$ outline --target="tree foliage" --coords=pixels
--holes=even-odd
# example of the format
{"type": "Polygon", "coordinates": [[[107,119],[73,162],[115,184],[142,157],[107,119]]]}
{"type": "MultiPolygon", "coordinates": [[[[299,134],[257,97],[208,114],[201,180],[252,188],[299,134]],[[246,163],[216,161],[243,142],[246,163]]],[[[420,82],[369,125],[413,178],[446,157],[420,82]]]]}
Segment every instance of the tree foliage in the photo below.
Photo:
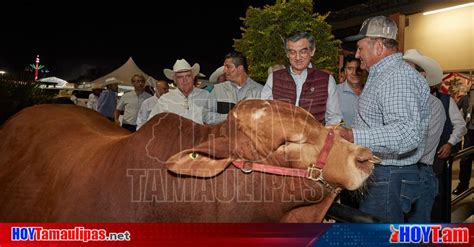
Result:
{"type": "Polygon", "coordinates": [[[277,0],[274,6],[267,5],[262,8],[249,7],[246,12],[246,17],[242,18],[244,26],[240,29],[243,31],[242,38],[234,40],[234,47],[246,56],[249,64],[249,73],[252,78],[258,81],[265,81],[267,77],[267,71],[269,67],[275,64],[281,64],[288,65],[288,60],[284,48],[284,38],[289,36],[299,30],[311,31],[315,38],[316,44],[316,51],[312,61],[317,67],[333,71],[337,71],[337,65],[338,53],[341,42],[335,39],[331,32],[331,26],[325,22],[326,17],[313,12],[313,4],[311,0],[277,0]]]}

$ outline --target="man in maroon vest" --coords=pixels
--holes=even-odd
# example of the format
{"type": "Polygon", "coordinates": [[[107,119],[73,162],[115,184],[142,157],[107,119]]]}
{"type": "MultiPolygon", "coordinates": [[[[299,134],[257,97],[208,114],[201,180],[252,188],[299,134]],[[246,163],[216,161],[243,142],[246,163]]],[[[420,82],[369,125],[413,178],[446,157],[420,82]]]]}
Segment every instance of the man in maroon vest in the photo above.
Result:
{"type": "Polygon", "coordinates": [[[315,37],[308,32],[299,31],[290,37],[285,39],[285,49],[291,65],[288,69],[275,71],[270,74],[261,93],[261,99],[267,99],[282,100],[303,108],[312,114],[318,120],[322,123],[328,125],[338,124],[342,120],[342,115],[339,104],[336,88],[336,82],[332,75],[317,69],[311,63],[311,59],[315,53],[315,37]]]}

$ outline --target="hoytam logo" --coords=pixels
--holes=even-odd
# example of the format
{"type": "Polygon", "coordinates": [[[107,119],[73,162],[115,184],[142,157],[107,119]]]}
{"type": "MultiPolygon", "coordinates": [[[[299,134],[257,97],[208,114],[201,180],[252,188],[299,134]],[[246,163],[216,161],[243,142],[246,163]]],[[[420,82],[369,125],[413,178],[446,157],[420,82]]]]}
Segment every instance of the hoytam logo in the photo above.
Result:
{"type": "Polygon", "coordinates": [[[443,244],[452,243],[469,243],[469,228],[465,227],[444,227],[441,225],[398,225],[398,229],[395,225],[390,225],[391,234],[390,239],[390,243],[445,243],[443,244]]]}
{"type": "Polygon", "coordinates": [[[76,227],[72,229],[45,229],[42,227],[11,227],[11,240],[14,241],[80,241],[84,242],[95,241],[130,241],[131,237],[129,231],[119,232],[108,232],[104,229],[87,229],[83,227],[76,227]]]}

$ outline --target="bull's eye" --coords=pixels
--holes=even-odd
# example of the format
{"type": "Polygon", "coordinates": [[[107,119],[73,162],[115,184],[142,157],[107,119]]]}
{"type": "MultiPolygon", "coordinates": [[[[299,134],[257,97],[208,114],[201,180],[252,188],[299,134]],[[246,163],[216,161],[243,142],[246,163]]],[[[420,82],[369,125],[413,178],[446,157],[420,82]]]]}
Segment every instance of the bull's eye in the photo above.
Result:
{"type": "Polygon", "coordinates": [[[193,160],[195,160],[198,156],[198,154],[194,152],[193,152],[189,154],[189,157],[193,160]]]}

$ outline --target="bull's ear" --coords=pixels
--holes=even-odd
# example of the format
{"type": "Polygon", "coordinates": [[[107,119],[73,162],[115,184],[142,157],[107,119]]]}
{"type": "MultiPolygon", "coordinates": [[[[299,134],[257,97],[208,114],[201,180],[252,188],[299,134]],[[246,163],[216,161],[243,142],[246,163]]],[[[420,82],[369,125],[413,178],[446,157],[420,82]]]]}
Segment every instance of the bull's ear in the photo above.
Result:
{"type": "Polygon", "coordinates": [[[227,138],[216,138],[201,144],[191,149],[188,149],[174,155],[166,161],[166,165],[169,170],[177,174],[201,177],[213,177],[220,173],[229,165],[232,160],[229,156],[229,152],[225,150],[230,148],[229,147],[227,138]]]}

